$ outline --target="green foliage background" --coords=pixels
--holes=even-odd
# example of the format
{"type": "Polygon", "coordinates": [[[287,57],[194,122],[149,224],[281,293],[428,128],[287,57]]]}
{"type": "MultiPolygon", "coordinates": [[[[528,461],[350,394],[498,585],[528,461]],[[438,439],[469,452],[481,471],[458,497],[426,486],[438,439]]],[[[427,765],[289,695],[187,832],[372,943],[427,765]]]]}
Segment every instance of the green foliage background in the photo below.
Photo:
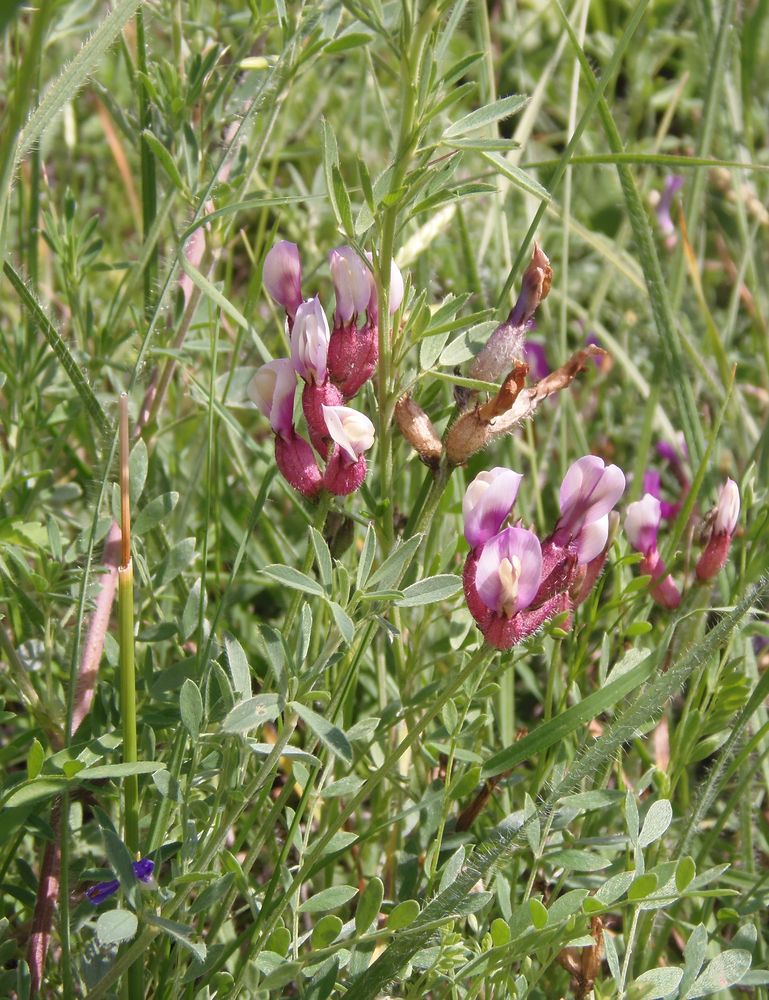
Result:
{"type": "Polygon", "coordinates": [[[0,994],[31,995],[30,940],[38,920],[52,929],[42,996],[265,997],[632,997],[767,996],[767,666],[765,645],[769,366],[767,331],[767,4],[705,1],[559,4],[441,0],[285,2],[75,0],[0,11],[0,241],[5,265],[0,292],[0,604],[2,813],[0,817],[0,994]],[[743,513],[727,566],[712,586],[690,586],[677,613],[655,608],[625,538],[617,536],[599,586],[566,632],[561,621],[505,655],[484,650],[461,597],[461,497],[478,471],[503,464],[526,474],[516,510],[544,536],[555,520],[559,482],[572,460],[592,451],[624,467],[635,500],[658,443],[682,432],[689,450],[690,504],[661,541],[679,583],[690,571],[701,544],[687,515],[710,508],[726,475],[740,483],[743,513]],[[408,285],[376,383],[355,400],[378,427],[366,487],[328,512],[308,505],[275,474],[271,433],[244,393],[255,366],[287,351],[282,319],[261,287],[262,260],[276,238],[299,244],[306,292],[332,304],[326,254],[342,242],[377,251],[380,295],[394,255],[408,285]],[[510,307],[534,237],[550,256],[556,277],[534,333],[555,368],[593,334],[611,355],[509,437],[435,485],[391,421],[395,402],[408,388],[442,431],[452,419],[463,365],[510,307]],[[107,636],[92,708],[74,738],[69,735],[89,615],[102,583],[100,551],[117,510],[117,396],[125,390],[142,432],[131,454],[139,763],[122,763],[117,622],[107,636]],[[123,788],[138,775],[141,853],[156,860],[156,885],[137,886],[122,835],[123,788]],[[672,171],[685,175],[673,247],[660,234],[652,198],[672,171]],[[82,891],[112,870],[122,882],[119,899],[94,910],[82,891]],[[40,874],[60,854],[57,905],[40,906],[40,874]],[[593,976],[571,982],[564,947],[595,960],[593,976]],[[204,253],[192,267],[188,241],[205,232],[204,253]]]}

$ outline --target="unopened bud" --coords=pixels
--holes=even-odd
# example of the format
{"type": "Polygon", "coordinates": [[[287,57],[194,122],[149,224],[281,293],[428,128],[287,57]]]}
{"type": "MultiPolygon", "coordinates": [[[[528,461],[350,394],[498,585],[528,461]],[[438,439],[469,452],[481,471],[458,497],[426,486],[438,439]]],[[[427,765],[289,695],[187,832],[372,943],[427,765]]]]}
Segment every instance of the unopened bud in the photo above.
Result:
{"type": "Polygon", "coordinates": [[[472,378],[489,381],[494,381],[518,359],[522,358],[524,351],[524,339],[537,308],[549,292],[552,280],[552,271],[548,258],[536,243],[531,261],[524,274],[520,293],[517,301],[506,320],[498,326],[470,366],[469,373],[472,378]]]}
{"type": "Polygon", "coordinates": [[[442,444],[434,426],[427,415],[410,396],[404,395],[398,401],[395,408],[395,419],[402,433],[418,454],[421,460],[427,465],[434,468],[439,464],[442,452],[442,444]]]}

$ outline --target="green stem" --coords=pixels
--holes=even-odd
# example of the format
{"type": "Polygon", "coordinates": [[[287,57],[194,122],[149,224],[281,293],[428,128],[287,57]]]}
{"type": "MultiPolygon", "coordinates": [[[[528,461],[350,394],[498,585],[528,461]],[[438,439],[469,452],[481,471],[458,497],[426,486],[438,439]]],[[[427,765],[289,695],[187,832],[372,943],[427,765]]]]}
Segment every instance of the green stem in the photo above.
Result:
{"type": "MultiPolygon", "coordinates": [[[[330,493],[323,491],[319,500],[314,520],[312,525],[318,532],[322,533],[324,528],[330,507],[332,498],[330,493]]],[[[287,615],[282,634],[288,636],[304,599],[301,591],[295,591],[287,615]]],[[[307,546],[302,571],[306,576],[312,567],[314,559],[314,548],[310,539],[308,538],[307,546]]]]}
{"type": "MultiPolygon", "coordinates": [[[[123,761],[129,764],[138,762],[135,683],[133,570],[130,560],[127,566],[120,566],[118,583],[119,601],[120,683],[123,732],[123,761]]],[[[134,774],[124,778],[124,830],[126,846],[134,855],[139,853],[139,813],[138,776],[134,774]]]]}
{"type": "Polygon", "coordinates": [[[474,672],[484,670],[497,652],[483,643],[460,672],[447,685],[443,692],[431,704],[411,730],[387,756],[377,770],[369,776],[357,793],[352,797],[337,818],[336,827],[327,831],[316,843],[312,852],[276,904],[260,937],[262,943],[268,941],[278,922],[285,907],[320,857],[335,833],[372,794],[383,781],[392,774],[399,759],[422,737],[427,727],[440,713],[447,701],[455,695],[474,672]]]}
{"type": "MultiPolygon", "coordinates": [[[[127,564],[118,568],[120,672],[121,712],[123,728],[123,761],[130,764],[138,762],[135,679],[133,567],[130,558],[127,564]]],[[[139,837],[139,798],[138,775],[134,774],[125,777],[123,785],[124,805],[124,839],[129,851],[137,860],[140,856],[139,837]]],[[[123,993],[130,999],[143,996],[143,963],[139,961],[132,964],[128,971],[123,993]]]]}
{"type": "MultiPolygon", "coordinates": [[[[152,150],[142,134],[140,149],[142,206],[142,235],[145,240],[153,225],[157,210],[157,193],[155,163],[152,150]]],[[[139,104],[139,122],[141,130],[151,129],[151,113],[150,96],[146,84],[147,70],[145,34],[143,12],[141,8],[136,12],[136,31],[139,104]]],[[[153,312],[152,295],[157,273],[157,250],[155,247],[143,274],[145,316],[149,319],[153,312]]]]}

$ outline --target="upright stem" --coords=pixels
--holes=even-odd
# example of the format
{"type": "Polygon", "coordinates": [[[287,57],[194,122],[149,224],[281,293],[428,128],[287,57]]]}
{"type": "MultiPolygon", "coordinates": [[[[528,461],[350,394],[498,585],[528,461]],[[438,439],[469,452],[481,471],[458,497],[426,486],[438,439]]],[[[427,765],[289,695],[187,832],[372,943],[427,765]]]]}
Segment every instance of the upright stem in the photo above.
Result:
{"type": "MultiPolygon", "coordinates": [[[[121,562],[118,572],[120,675],[120,703],[123,731],[123,761],[130,764],[138,761],[135,683],[133,570],[131,556],[129,472],[128,395],[122,392],[119,403],[121,525],[121,562]]],[[[124,838],[127,848],[136,859],[140,858],[139,835],[139,803],[138,774],[125,776],[123,785],[124,807],[124,838]]],[[[130,999],[143,997],[143,962],[137,961],[129,969],[123,992],[130,999]]]]}
{"type": "MultiPolygon", "coordinates": [[[[313,527],[322,534],[331,504],[331,494],[323,490],[319,500],[313,527]]],[[[302,592],[296,591],[289,608],[283,630],[284,635],[288,636],[302,603],[303,597],[302,592]]],[[[308,538],[307,547],[302,572],[307,574],[311,568],[314,558],[314,548],[310,538],[308,538]]]]}
{"type": "MultiPolygon", "coordinates": [[[[142,134],[140,146],[142,205],[142,238],[146,239],[155,219],[157,211],[157,192],[154,153],[142,134]]],[[[136,31],[139,108],[139,123],[142,131],[151,128],[151,113],[150,96],[146,85],[147,69],[145,33],[143,12],[140,7],[136,14],[136,31]]],[[[157,248],[152,253],[144,272],[144,296],[145,316],[150,319],[153,309],[153,286],[156,279],[157,257],[157,248]]]]}

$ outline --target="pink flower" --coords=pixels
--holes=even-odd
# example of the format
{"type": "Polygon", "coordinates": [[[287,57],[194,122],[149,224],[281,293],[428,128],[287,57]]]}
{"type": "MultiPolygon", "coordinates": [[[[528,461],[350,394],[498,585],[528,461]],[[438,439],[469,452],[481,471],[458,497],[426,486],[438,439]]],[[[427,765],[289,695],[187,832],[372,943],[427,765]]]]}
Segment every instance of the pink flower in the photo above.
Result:
{"type": "Polygon", "coordinates": [[[696,565],[696,576],[701,581],[711,580],[721,569],[726,561],[740,513],[740,495],[736,482],[728,478],[720,489],[717,504],[709,516],[711,523],[710,533],[704,549],[696,565]]]}
{"type": "Polygon", "coordinates": [[[463,501],[464,534],[469,544],[474,548],[487,541],[499,532],[504,522],[511,513],[523,476],[509,469],[498,467],[481,473],[470,483],[465,493],[463,501]]]}
{"type": "Polygon", "coordinates": [[[252,401],[256,403],[263,415],[269,419],[272,428],[276,434],[284,436],[292,430],[294,398],[296,387],[296,377],[292,363],[286,358],[267,363],[259,368],[249,384],[247,392],[252,401]]]}
{"type": "Polygon", "coordinates": [[[647,492],[641,500],[632,503],[628,506],[625,522],[625,530],[628,540],[635,551],[647,554],[657,547],[657,539],[661,516],[661,505],[659,499],[647,492]]]}
{"type": "Polygon", "coordinates": [[[353,249],[347,246],[342,246],[330,252],[329,261],[336,296],[335,325],[345,326],[352,322],[367,309],[371,296],[376,293],[370,271],[353,249]]]}
{"type": "Polygon", "coordinates": [[[355,463],[362,454],[373,446],[375,434],[375,428],[370,419],[360,412],[345,406],[323,406],[323,413],[327,428],[331,437],[345,455],[350,463],[355,463]]]}
{"type": "Polygon", "coordinates": [[[567,472],[561,485],[559,499],[561,514],[554,533],[554,542],[563,545],[575,540],[579,546],[578,536],[583,529],[607,515],[623,494],[625,487],[625,475],[616,465],[607,465],[597,456],[587,455],[573,463],[567,472]]]}
{"type": "Polygon", "coordinates": [[[485,605],[498,617],[510,618],[530,605],[538,590],[542,565],[541,543],[534,533],[523,528],[509,527],[490,539],[484,544],[477,562],[475,585],[479,596],[485,605]]]}
{"type": "Polygon", "coordinates": [[[263,268],[263,283],[271,297],[283,307],[292,320],[295,316],[302,301],[301,284],[301,263],[297,245],[283,240],[274,245],[265,257],[263,268]]]}
{"type": "Polygon", "coordinates": [[[604,552],[607,545],[609,533],[609,513],[587,525],[581,530],[576,539],[577,551],[577,563],[582,566],[591,562],[604,552]]]}
{"type": "Polygon", "coordinates": [[[279,470],[290,485],[308,498],[315,497],[321,489],[322,479],[313,451],[307,441],[295,432],[293,425],[293,408],[296,385],[296,376],[292,363],[287,359],[280,359],[264,365],[258,369],[248,387],[248,395],[268,419],[275,434],[275,456],[279,470]]]}
{"type": "Polygon", "coordinates": [[[538,539],[532,532],[510,526],[468,554],[463,573],[463,586],[468,607],[489,646],[501,650],[508,650],[531,635],[557,614],[571,610],[571,600],[564,590],[544,600],[539,601],[539,581],[542,558],[538,539]]]}
{"type": "Polygon", "coordinates": [[[297,308],[291,335],[291,360],[296,371],[305,381],[320,385],[326,381],[328,351],[330,335],[327,319],[318,298],[314,297],[300,304],[297,308]]]}
{"type": "Polygon", "coordinates": [[[681,595],[672,577],[668,572],[657,548],[657,536],[661,518],[661,508],[660,501],[650,494],[645,494],[642,499],[630,504],[627,511],[625,523],[625,531],[631,546],[643,556],[639,565],[642,574],[651,576],[650,596],[660,605],[671,610],[679,607],[681,595]]]}
{"type": "Polygon", "coordinates": [[[365,479],[367,468],[364,453],[373,445],[375,430],[371,421],[364,414],[345,406],[330,406],[322,405],[322,411],[328,432],[336,446],[328,462],[324,477],[324,487],[336,495],[347,495],[357,490],[365,479]]]}

